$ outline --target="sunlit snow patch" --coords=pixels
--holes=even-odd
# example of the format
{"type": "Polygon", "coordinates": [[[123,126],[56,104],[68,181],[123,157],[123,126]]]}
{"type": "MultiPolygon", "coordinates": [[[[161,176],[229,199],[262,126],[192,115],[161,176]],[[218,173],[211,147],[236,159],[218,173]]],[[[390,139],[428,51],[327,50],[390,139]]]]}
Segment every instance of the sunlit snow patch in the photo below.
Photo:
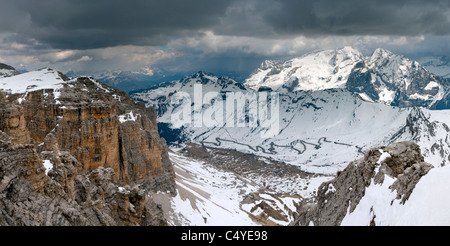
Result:
{"type": "Polygon", "coordinates": [[[122,123],[129,121],[136,121],[140,115],[141,114],[136,114],[135,116],[131,110],[130,112],[122,115],[119,115],[119,121],[122,123]]]}
{"type": "Polygon", "coordinates": [[[45,169],[45,174],[48,175],[48,172],[53,169],[53,164],[49,161],[51,160],[43,160],[43,164],[45,169]]]}

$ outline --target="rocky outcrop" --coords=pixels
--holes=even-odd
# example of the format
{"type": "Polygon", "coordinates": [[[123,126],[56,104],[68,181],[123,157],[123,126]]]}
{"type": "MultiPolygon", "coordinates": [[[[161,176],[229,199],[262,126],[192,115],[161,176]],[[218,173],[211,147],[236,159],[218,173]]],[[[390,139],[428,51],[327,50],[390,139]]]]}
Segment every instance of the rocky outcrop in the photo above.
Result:
{"type": "Polygon", "coordinates": [[[113,169],[100,167],[91,171],[84,170],[81,163],[67,152],[63,151],[58,152],[46,151],[39,153],[33,145],[20,145],[11,143],[11,139],[4,133],[0,131],[0,225],[29,225],[33,226],[44,225],[73,225],[77,226],[86,225],[102,225],[106,226],[119,225],[166,225],[161,208],[157,205],[153,201],[139,185],[122,187],[118,186],[116,176],[113,169]]]}
{"type": "MultiPolygon", "coordinates": [[[[45,89],[13,94],[0,93],[0,130],[12,137],[13,144],[33,144],[40,147],[50,145],[50,150],[56,150],[67,151],[77,159],[85,170],[92,170],[99,167],[112,168],[119,182],[124,185],[138,182],[150,190],[175,192],[172,166],[169,160],[165,141],[159,137],[156,121],[156,112],[151,108],[146,108],[144,104],[132,101],[126,93],[114,89],[98,82],[91,78],[79,78],[75,80],[70,80],[62,74],[58,74],[64,87],[60,89],[45,89]]],[[[47,72],[57,72],[51,70],[47,72]]]]}
{"type": "Polygon", "coordinates": [[[376,147],[368,151],[362,159],[352,162],[332,180],[324,183],[319,186],[314,203],[309,203],[303,202],[299,210],[299,214],[295,221],[292,225],[308,225],[312,224],[318,226],[339,226],[348,212],[353,212],[363,197],[368,186],[383,183],[386,176],[395,179],[395,182],[388,188],[397,193],[396,199],[403,204],[407,201],[417,183],[433,166],[425,162],[418,145],[412,142],[400,142],[389,146],[376,147]]]}
{"type": "Polygon", "coordinates": [[[164,225],[163,212],[153,201],[149,194],[160,191],[175,195],[176,193],[173,167],[169,159],[166,141],[159,136],[156,121],[156,113],[154,109],[145,107],[144,103],[132,101],[126,93],[107,86],[89,77],[84,77],[71,80],[59,72],[45,68],[42,72],[42,78],[49,75],[55,76],[57,85],[51,83],[47,86],[40,78],[22,78],[30,75],[18,75],[4,80],[4,85],[14,89],[0,90],[0,210],[3,215],[0,219],[0,225],[164,225]],[[14,87],[15,80],[19,83],[37,83],[21,86],[27,90],[20,92],[14,90],[20,87],[14,87]]]}

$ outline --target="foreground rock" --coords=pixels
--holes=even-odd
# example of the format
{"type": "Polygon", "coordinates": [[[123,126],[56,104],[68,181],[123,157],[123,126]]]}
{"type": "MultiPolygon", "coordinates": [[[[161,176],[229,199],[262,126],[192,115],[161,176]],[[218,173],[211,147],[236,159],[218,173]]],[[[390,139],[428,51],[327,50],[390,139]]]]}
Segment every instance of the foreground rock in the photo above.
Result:
{"type": "Polygon", "coordinates": [[[161,209],[154,204],[148,192],[166,192],[173,195],[176,193],[173,167],[169,159],[165,140],[159,137],[156,121],[156,112],[151,108],[146,108],[144,104],[132,101],[126,93],[114,89],[87,77],[70,80],[62,74],[50,68],[1,79],[0,87],[0,130],[1,136],[0,161],[0,210],[2,214],[0,224],[5,225],[162,225],[166,223],[163,218],[161,209]]]}
{"type": "Polygon", "coordinates": [[[99,167],[109,167],[113,169],[119,182],[124,185],[139,182],[150,190],[174,192],[173,168],[168,157],[166,142],[158,136],[156,120],[156,112],[151,108],[146,108],[144,104],[132,101],[126,93],[114,89],[98,82],[91,78],[81,78],[70,80],[59,72],[49,69],[43,70],[15,76],[1,80],[0,91],[0,130],[8,134],[16,144],[35,144],[39,150],[56,151],[67,151],[77,159],[85,170],[92,170],[99,167]]]}
{"type": "MultiPolygon", "coordinates": [[[[419,181],[433,166],[425,162],[418,145],[412,142],[401,142],[385,147],[377,147],[370,150],[361,159],[351,163],[331,181],[325,182],[318,188],[318,192],[314,203],[308,203],[304,202],[299,210],[299,214],[292,225],[340,226],[345,217],[356,209],[361,200],[365,196],[369,186],[377,185],[381,186],[385,182],[392,182],[388,188],[396,194],[391,204],[396,200],[402,205],[406,202],[419,181]]],[[[372,208],[370,221],[364,222],[368,225],[375,225],[376,212],[372,208]]]]}
{"type": "Polygon", "coordinates": [[[105,226],[120,225],[166,225],[162,215],[163,211],[159,208],[139,185],[121,187],[117,185],[117,179],[113,169],[100,167],[91,171],[84,170],[81,163],[67,152],[46,152],[38,153],[33,145],[20,145],[11,143],[11,139],[4,133],[0,131],[0,226],[23,225],[33,226],[44,225],[48,226],[53,225],[101,225],[105,226]]]}

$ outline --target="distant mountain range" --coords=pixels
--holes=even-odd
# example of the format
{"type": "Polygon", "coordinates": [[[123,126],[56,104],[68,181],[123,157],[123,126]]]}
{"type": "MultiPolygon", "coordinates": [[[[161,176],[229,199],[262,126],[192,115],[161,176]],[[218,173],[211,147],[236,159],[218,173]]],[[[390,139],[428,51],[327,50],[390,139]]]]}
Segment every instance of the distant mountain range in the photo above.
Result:
{"type": "Polygon", "coordinates": [[[181,78],[183,75],[177,73],[159,74],[149,74],[144,72],[128,71],[124,70],[104,71],[94,74],[89,74],[79,73],[72,70],[65,73],[69,78],[76,78],[82,76],[93,76],[98,80],[108,85],[123,91],[130,92],[146,89],[165,81],[173,80],[181,78]]]}
{"type": "MultiPolygon", "coordinates": [[[[448,96],[450,88],[447,80],[430,72],[417,62],[383,49],[378,49],[369,57],[365,57],[357,50],[350,47],[340,49],[320,51],[286,61],[265,61],[243,84],[226,77],[219,77],[203,72],[199,72],[176,81],[166,82],[155,86],[149,90],[131,94],[132,98],[143,101],[149,106],[154,107],[158,114],[160,134],[171,143],[193,142],[235,149],[273,158],[296,165],[318,167],[324,165],[329,169],[314,172],[328,172],[349,161],[358,157],[367,149],[379,144],[389,144],[401,140],[408,140],[416,142],[420,145],[425,156],[438,165],[444,165],[449,162],[450,144],[447,137],[450,121],[447,110],[438,111],[434,109],[449,109],[448,96]],[[194,127],[190,126],[174,127],[171,120],[172,114],[187,105],[174,105],[170,99],[178,92],[188,93],[193,98],[194,84],[202,84],[203,94],[213,91],[221,93],[223,100],[227,92],[239,92],[245,94],[261,91],[275,91],[280,93],[280,133],[275,137],[266,140],[260,137],[261,127],[194,127]],[[316,151],[316,146],[322,150],[316,151]],[[324,150],[327,145],[330,149],[324,150]]],[[[205,112],[216,105],[207,103],[201,110],[205,112]]]]}
{"type": "Polygon", "coordinates": [[[437,75],[441,76],[445,78],[450,79],[450,56],[443,56],[437,57],[427,56],[429,57],[425,57],[418,59],[418,62],[425,67],[431,72],[437,75]]]}
{"type": "MultiPolygon", "coordinates": [[[[417,62],[383,49],[378,49],[369,57],[365,57],[357,50],[350,47],[334,50],[328,50],[311,53],[304,56],[286,61],[266,61],[242,84],[227,77],[219,77],[203,72],[199,72],[179,80],[155,85],[152,89],[132,94],[132,98],[146,102],[147,106],[153,106],[158,114],[161,135],[171,143],[195,142],[208,145],[234,149],[272,158],[285,162],[301,166],[314,172],[325,173],[335,172],[341,165],[361,156],[364,151],[376,145],[389,144],[402,140],[414,141],[420,145],[426,158],[439,166],[449,162],[450,144],[446,136],[450,130],[450,118],[447,118],[448,111],[437,111],[428,109],[448,109],[449,82],[444,78],[431,73],[417,62]],[[275,91],[280,93],[280,130],[276,137],[265,139],[260,137],[261,127],[174,127],[171,123],[172,113],[177,112],[186,105],[174,105],[170,98],[178,92],[185,92],[193,96],[195,84],[202,84],[203,94],[213,91],[219,92],[224,100],[226,92],[239,92],[244,94],[260,91],[275,91]]],[[[216,105],[207,103],[201,110],[205,112],[216,105]]]]}
{"type": "MultiPolygon", "coordinates": [[[[275,137],[267,139],[260,136],[262,130],[261,126],[251,127],[229,127],[225,126],[213,127],[196,127],[192,125],[183,127],[174,127],[171,120],[172,114],[187,105],[173,105],[170,98],[178,92],[186,92],[193,96],[195,84],[202,84],[203,93],[214,91],[219,92],[224,99],[226,92],[252,93],[252,90],[226,77],[218,77],[200,72],[178,81],[164,84],[151,90],[130,95],[134,99],[144,101],[149,106],[154,107],[158,114],[158,118],[160,134],[171,144],[188,142],[233,149],[275,159],[279,161],[302,166],[303,169],[316,173],[334,173],[351,160],[358,158],[368,149],[376,145],[390,144],[397,141],[406,140],[418,142],[426,158],[439,165],[445,165],[450,155],[450,143],[446,137],[450,129],[450,116],[447,120],[448,111],[434,111],[415,107],[401,108],[365,100],[357,93],[351,92],[344,88],[337,88],[313,91],[297,91],[280,93],[279,132],[275,137]]],[[[218,105],[213,103],[202,107],[202,113],[218,105]]],[[[228,116],[224,112],[224,120],[228,116]]],[[[221,98],[217,98],[219,103],[221,98]]]]}
{"type": "Polygon", "coordinates": [[[357,93],[364,99],[368,101],[379,102],[389,105],[403,107],[417,106],[433,109],[443,109],[448,107],[450,83],[444,78],[430,72],[416,61],[412,61],[402,55],[398,55],[381,48],[375,50],[371,56],[365,57],[357,50],[350,47],[345,47],[341,49],[315,52],[283,62],[266,61],[243,83],[248,87],[255,90],[262,88],[269,88],[275,91],[284,92],[289,92],[302,90],[313,91],[334,88],[345,88],[350,91],[357,93]]]}

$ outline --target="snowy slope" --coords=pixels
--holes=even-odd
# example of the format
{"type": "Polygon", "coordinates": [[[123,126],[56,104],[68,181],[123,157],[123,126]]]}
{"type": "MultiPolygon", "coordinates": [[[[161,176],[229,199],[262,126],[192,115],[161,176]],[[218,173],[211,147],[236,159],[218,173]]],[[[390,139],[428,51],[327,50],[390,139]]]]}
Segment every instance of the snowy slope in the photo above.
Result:
{"type": "Polygon", "coordinates": [[[179,81],[171,81],[160,84],[147,91],[131,94],[132,98],[145,101],[149,105],[153,106],[157,112],[161,122],[170,122],[170,116],[169,112],[172,112],[173,108],[171,101],[171,96],[177,92],[185,92],[192,95],[191,99],[193,102],[194,86],[196,84],[202,85],[202,94],[205,94],[209,92],[216,92],[223,93],[237,91],[245,92],[248,90],[239,83],[227,77],[217,77],[213,75],[202,72],[198,72],[190,76],[187,76],[179,81]]]}
{"type": "Polygon", "coordinates": [[[449,179],[450,175],[450,166],[439,168],[433,168],[424,176],[420,179],[409,198],[403,205],[400,200],[396,199],[397,194],[389,188],[395,180],[385,175],[385,181],[381,184],[376,184],[372,183],[366,190],[366,194],[359,203],[354,211],[346,215],[341,225],[346,226],[367,226],[375,214],[374,222],[380,226],[448,226],[450,217],[449,206],[450,196],[448,192],[450,185],[449,179]]]}
{"type": "MultiPolygon", "coordinates": [[[[156,202],[162,205],[165,212],[166,219],[173,225],[208,226],[239,226],[262,225],[288,225],[293,219],[293,215],[296,211],[296,205],[302,201],[300,197],[280,193],[270,190],[246,177],[230,171],[221,170],[207,161],[201,161],[184,156],[180,148],[173,148],[169,154],[176,174],[177,196],[171,197],[162,193],[152,195],[156,202]],[[262,203],[285,216],[286,220],[282,220],[269,216],[265,216],[264,224],[260,220],[254,219],[262,214],[265,210],[258,207],[262,203]],[[256,199],[248,199],[249,195],[258,197],[256,199]]],[[[311,182],[321,182],[327,180],[325,177],[311,180],[311,182]]]]}
{"type": "Polygon", "coordinates": [[[169,200],[170,205],[165,210],[166,216],[169,222],[174,225],[208,225],[215,226],[219,225],[223,226],[230,225],[258,225],[250,219],[246,212],[240,209],[240,202],[243,198],[239,191],[243,189],[250,192],[257,190],[257,187],[251,185],[243,182],[234,176],[232,173],[222,172],[207,166],[203,163],[186,158],[175,152],[171,152],[170,156],[176,172],[177,196],[169,200]]]}
{"type": "Polygon", "coordinates": [[[57,71],[52,69],[47,68],[36,71],[29,72],[22,74],[6,78],[0,79],[0,89],[5,91],[10,94],[14,94],[18,93],[22,94],[28,92],[40,90],[45,89],[51,89],[55,91],[55,92],[64,87],[63,85],[67,79],[64,75],[57,71]]]}

